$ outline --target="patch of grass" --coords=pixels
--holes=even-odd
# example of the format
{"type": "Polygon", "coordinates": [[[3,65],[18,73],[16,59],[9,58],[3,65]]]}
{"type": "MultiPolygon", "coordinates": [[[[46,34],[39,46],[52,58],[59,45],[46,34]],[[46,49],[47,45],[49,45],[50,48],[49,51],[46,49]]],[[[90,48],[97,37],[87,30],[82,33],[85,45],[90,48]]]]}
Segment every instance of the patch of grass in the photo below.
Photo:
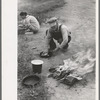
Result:
{"type": "Polygon", "coordinates": [[[32,74],[32,66],[30,62],[30,61],[34,59],[35,56],[34,55],[32,49],[31,49],[29,44],[28,44],[29,42],[34,40],[35,39],[31,37],[31,40],[30,37],[23,35],[19,35],[18,38],[19,39],[18,44],[19,44],[18,47],[19,51],[18,49],[18,100],[48,100],[47,98],[48,92],[47,88],[44,83],[45,81],[45,76],[42,76],[41,81],[38,85],[32,88],[29,88],[22,85],[22,81],[25,76],[32,74]]]}
{"type": "MultiPolygon", "coordinates": [[[[41,24],[43,22],[45,22],[46,18],[51,17],[50,15],[49,17],[47,13],[54,10],[59,7],[62,7],[65,3],[65,1],[63,0],[36,0],[34,1],[41,4],[36,4],[38,5],[34,7],[34,3],[35,2],[31,1],[32,3],[28,5],[20,7],[20,4],[19,6],[20,10],[19,8],[19,12],[24,11],[28,12],[28,14],[34,15],[38,20],[40,23],[41,24]]],[[[20,19],[18,16],[19,20],[20,20],[20,19]]]]}
{"type": "Polygon", "coordinates": [[[47,13],[54,10],[59,7],[61,7],[65,4],[64,0],[57,0],[55,1],[56,0],[52,1],[46,4],[47,5],[43,4],[39,7],[34,10],[35,14],[35,15],[39,21],[40,23],[45,22],[46,18],[51,17],[53,15],[49,16],[48,17],[47,13]]]}

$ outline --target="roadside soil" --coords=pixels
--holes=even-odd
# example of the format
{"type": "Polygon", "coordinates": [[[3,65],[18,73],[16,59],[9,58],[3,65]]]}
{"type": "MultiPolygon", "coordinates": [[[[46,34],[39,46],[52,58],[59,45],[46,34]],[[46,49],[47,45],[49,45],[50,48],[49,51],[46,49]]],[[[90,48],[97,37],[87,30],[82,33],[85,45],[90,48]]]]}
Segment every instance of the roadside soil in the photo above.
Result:
{"type": "MultiPolygon", "coordinates": [[[[55,67],[60,65],[63,64],[63,60],[70,58],[70,57],[78,52],[85,50],[92,49],[95,53],[95,34],[96,36],[95,29],[95,0],[65,0],[65,5],[56,9],[53,11],[47,12],[47,15],[59,17],[59,22],[64,23],[72,33],[72,40],[70,43],[68,50],[65,52],[59,52],[55,55],[52,57],[47,59],[41,58],[39,57],[39,53],[44,50],[45,50],[45,32],[48,27],[45,23],[43,23],[41,24],[41,28],[38,34],[30,35],[18,35],[18,100],[91,100],[95,100],[95,72],[88,74],[86,78],[78,83],[71,87],[68,86],[60,83],[60,84],[55,80],[51,78],[47,78],[48,74],[49,74],[48,69],[51,67],[55,67]],[[44,61],[43,67],[42,70],[42,74],[41,74],[44,80],[43,85],[42,83],[43,88],[47,88],[42,90],[45,92],[43,93],[45,94],[41,95],[48,98],[39,99],[41,98],[28,99],[28,98],[25,99],[25,95],[28,96],[25,94],[29,93],[28,89],[25,89],[21,84],[22,79],[24,76],[29,74],[32,73],[32,67],[30,62],[34,59],[40,59],[44,61]]],[[[23,1],[24,2],[23,0],[19,0],[19,10],[23,1]]],[[[39,5],[41,5],[39,3],[35,1],[36,3],[34,4],[39,5]]],[[[29,4],[28,1],[24,1],[27,3],[26,7],[29,4]]]]}

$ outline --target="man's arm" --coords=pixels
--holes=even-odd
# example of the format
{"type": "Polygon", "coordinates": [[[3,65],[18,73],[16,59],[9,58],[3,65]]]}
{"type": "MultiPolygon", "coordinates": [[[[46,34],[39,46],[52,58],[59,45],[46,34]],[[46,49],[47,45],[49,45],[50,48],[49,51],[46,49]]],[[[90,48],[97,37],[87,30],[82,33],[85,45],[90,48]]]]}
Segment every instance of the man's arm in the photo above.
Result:
{"type": "Polygon", "coordinates": [[[61,49],[65,46],[68,41],[68,31],[66,27],[67,26],[62,25],[61,29],[63,40],[61,44],[59,46],[60,50],[61,49]]]}
{"type": "Polygon", "coordinates": [[[52,37],[50,33],[48,28],[46,36],[46,43],[47,49],[50,49],[50,42],[52,38],[52,37]]]}
{"type": "Polygon", "coordinates": [[[27,28],[24,24],[23,20],[22,20],[18,22],[18,27],[19,31],[21,29],[27,29],[27,28]]]}

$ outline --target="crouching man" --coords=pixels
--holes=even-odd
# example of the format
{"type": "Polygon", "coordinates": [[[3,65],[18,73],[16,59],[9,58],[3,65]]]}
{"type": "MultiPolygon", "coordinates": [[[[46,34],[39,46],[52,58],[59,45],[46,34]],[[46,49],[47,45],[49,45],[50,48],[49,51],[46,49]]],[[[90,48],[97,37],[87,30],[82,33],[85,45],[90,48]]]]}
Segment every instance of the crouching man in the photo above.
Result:
{"type": "Polygon", "coordinates": [[[39,31],[40,27],[38,20],[33,16],[29,15],[25,12],[21,12],[20,15],[20,16],[22,20],[20,23],[18,30],[22,30],[21,29],[25,31],[25,33],[30,32],[37,33],[39,31]]]}
{"type": "Polygon", "coordinates": [[[69,44],[69,43],[71,40],[71,32],[68,31],[67,26],[63,25],[64,24],[59,24],[57,18],[53,17],[54,18],[50,18],[47,22],[48,23],[50,27],[46,32],[46,38],[47,52],[57,52],[59,50],[64,50],[64,51],[68,48],[69,44]],[[57,41],[59,45],[57,46],[54,40],[56,40],[57,41]]]}

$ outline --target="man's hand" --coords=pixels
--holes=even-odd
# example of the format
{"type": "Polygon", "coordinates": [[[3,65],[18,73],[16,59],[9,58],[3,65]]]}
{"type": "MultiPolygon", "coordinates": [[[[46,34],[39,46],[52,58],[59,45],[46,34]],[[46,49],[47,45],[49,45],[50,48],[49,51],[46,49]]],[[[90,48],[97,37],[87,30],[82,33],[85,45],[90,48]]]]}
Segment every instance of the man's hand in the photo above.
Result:
{"type": "Polygon", "coordinates": [[[60,49],[61,48],[57,47],[52,51],[55,52],[56,52],[60,50],[60,49]]]}
{"type": "Polygon", "coordinates": [[[22,29],[27,30],[27,27],[23,25],[18,25],[18,29],[22,29]]]}

